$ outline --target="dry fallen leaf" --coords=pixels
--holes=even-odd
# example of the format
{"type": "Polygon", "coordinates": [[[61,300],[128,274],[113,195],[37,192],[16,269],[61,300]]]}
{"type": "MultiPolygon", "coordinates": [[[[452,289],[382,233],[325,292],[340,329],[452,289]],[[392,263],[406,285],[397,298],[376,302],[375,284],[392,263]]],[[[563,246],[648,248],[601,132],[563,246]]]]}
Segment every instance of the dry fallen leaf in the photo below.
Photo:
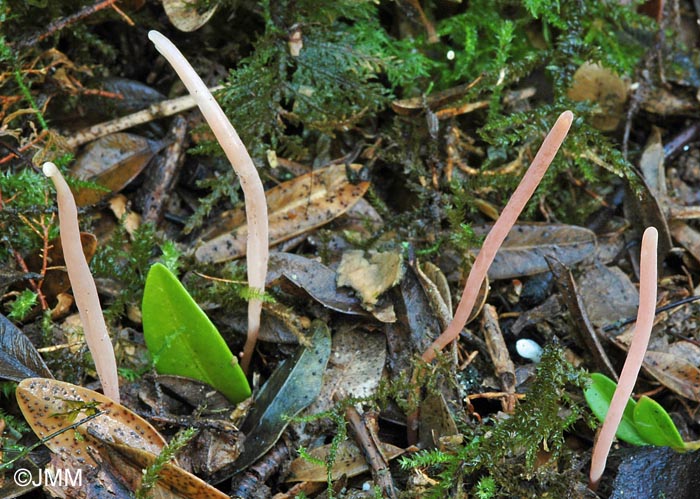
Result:
{"type": "MultiPolygon", "coordinates": [[[[550,270],[544,256],[553,257],[565,265],[570,266],[583,260],[595,251],[596,245],[596,235],[587,228],[570,225],[530,223],[532,224],[516,224],[509,233],[502,246],[498,251],[488,272],[488,276],[490,280],[508,279],[541,273],[550,270]]],[[[486,235],[490,229],[490,226],[474,227],[474,232],[478,235],[486,235]]],[[[475,249],[474,254],[479,253],[475,249]]]]}
{"type": "MultiPolygon", "coordinates": [[[[28,378],[18,384],[16,394],[19,407],[28,423],[37,436],[43,439],[84,419],[98,411],[103,412],[73,429],[69,429],[43,442],[47,447],[61,458],[73,463],[101,468],[96,459],[109,461],[121,478],[135,491],[140,485],[144,469],[151,465],[166,443],[157,431],[146,421],[132,411],[101,394],[82,387],[51,379],[39,378],[28,378]]],[[[176,463],[166,464],[160,473],[154,497],[165,499],[227,499],[226,495],[181,468],[176,463]]],[[[79,491],[87,496],[86,489],[79,491]]]]}
{"type": "MultiPolygon", "coordinates": [[[[369,182],[360,182],[354,185],[347,179],[345,165],[332,165],[286,182],[266,192],[268,208],[269,240],[271,246],[321,226],[346,212],[362,197],[369,187],[369,182]]],[[[201,262],[217,263],[244,256],[246,251],[247,227],[245,223],[245,212],[241,209],[226,213],[216,222],[211,227],[202,237],[205,241],[195,252],[196,259],[201,262]]],[[[359,170],[361,165],[350,165],[355,171],[359,170]]]]}
{"type": "Polygon", "coordinates": [[[386,337],[380,333],[374,333],[358,328],[356,323],[340,328],[333,336],[332,347],[326,372],[323,377],[323,382],[320,393],[316,400],[306,411],[310,414],[316,414],[334,408],[334,395],[341,389],[343,396],[362,398],[373,396],[381,380],[386,358],[386,337]]]}
{"type": "Polygon", "coordinates": [[[102,414],[75,429],[69,429],[43,443],[50,449],[60,455],[76,459],[81,463],[97,465],[90,454],[91,448],[86,438],[88,431],[92,428],[115,441],[158,454],[166,443],[162,436],[145,420],[128,409],[97,392],[65,382],[44,378],[27,378],[19,383],[16,390],[17,402],[27,422],[38,437],[43,439],[83,419],[95,411],[104,411],[102,414]]]}
{"type": "Polygon", "coordinates": [[[586,311],[592,324],[599,328],[627,318],[636,316],[639,303],[638,291],[627,275],[617,267],[607,267],[597,262],[592,266],[587,268],[578,280],[578,289],[585,306],[586,311]]]}
{"type": "Polygon", "coordinates": [[[592,122],[595,127],[603,131],[611,131],[616,129],[622,117],[629,87],[629,83],[622,79],[610,69],[595,63],[586,62],[578,68],[573,77],[573,82],[567,93],[568,97],[575,101],[589,100],[598,105],[593,115],[592,122]]]}
{"type": "MultiPolygon", "coordinates": [[[[342,476],[353,477],[369,470],[369,466],[361,450],[353,441],[347,440],[341,442],[337,449],[331,474],[334,481],[342,476]]],[[[293,461],[290,467],[290,473],[287,478],[287,482],[298,482],[302,481],[313,482],[325,482],[328,478],[326,466],[300,457],[293,461]]],[[[380,443],[381,450],[386,459],[390,460],[404,453],[404,449],[385,443],[380,443]]],[[[332,445],[328,444],[311,450],[309,454],[312,458],[325,462],[329,455],[332,445]]]]}
{"type": "Polygon", "coordinates": [[[354,289],[368,310],[372,310],[376,304],[380,295],[398,283],[403,275],[403,259],[401,253],[383,252],[370,252],[369,258],[365,258],[363,250],[349,250],[344,253],[337,270],[337,286],[347,286],[354,289]]]}
{"type": "Polygon", "coordinates": [[[189,32],[196,31],[209,21],[218,8],[218,2],[210,2],[206,5],[212,4],[209,8],[200,12],[195,7],[196,4],[190,0],[162,0],[163,7],[171,23],[179,30],[185,32],[189,32]]]}

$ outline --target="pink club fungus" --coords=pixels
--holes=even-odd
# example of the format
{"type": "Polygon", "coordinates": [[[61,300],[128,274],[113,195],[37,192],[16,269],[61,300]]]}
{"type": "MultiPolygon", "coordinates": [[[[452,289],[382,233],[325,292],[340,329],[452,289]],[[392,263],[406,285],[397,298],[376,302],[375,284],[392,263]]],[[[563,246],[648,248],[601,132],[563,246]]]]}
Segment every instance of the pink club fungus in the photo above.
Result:
{"type": "Polygon", "coordinates": [[[622,419],[625,408],[634,388],[648,345],[654,320],[657,296],[657,253],[658,233],[656,228],[650,227],[645,230],[642,240],[640,266],[640,292],[638,313],[634,333],[618,383],[602,426],[597,435],[592,453],[591,466],[589,477],[589,488],[595,491],[604,471],[608,455],[615,435],[622,419]]]}
{"type": "Polygon", "coordinates": [[[468,276],[463,293],[452,321],[445,330],[422,355],[422,359],[429,363],[435,358],[436,352],[441,351],[444,347],[457,338],[466,324],[476,302],[481,285],[496,254],[516,220],[535,191],[564,140],[569,130],[573,120],[573,112],[565,111],[559,117],[546,137],[527,171],[496,222],[488,234],[468,276]]]}
{"type": "MultiPolygon", "coordinates": [[[[204,83],[174,44],[167,38],[157,31],[150,31],[148,35],[156,48],[172,66],[194,99],[225,153],[239,179],[244,194],[247,223],[249,230],[247,242],[247,260],[248,286],[263,294],[268,262],[268,220],[266,199],[263,186],[254,163],[234,128],[204,83]]],[[[262,302],[261,298],[250,298],[248,305],[248,331],[240,366],[247,373],[257,340],[260,324],[262,302]]]]}
{"type": "Polygon", "coordinates": [[[79,230],[77,209],[73,195],[65,180],[54,163],[45,162],[42,169],[45,175],[53,181],[57,194],[60,235],[64,253],[65,264],[83,327],[86,341],[93,358],[96,370],[106,396],[119,404],[120,399],[118,375],[114,350],[107,329],[94,280],[83,252],[79,230]]]}

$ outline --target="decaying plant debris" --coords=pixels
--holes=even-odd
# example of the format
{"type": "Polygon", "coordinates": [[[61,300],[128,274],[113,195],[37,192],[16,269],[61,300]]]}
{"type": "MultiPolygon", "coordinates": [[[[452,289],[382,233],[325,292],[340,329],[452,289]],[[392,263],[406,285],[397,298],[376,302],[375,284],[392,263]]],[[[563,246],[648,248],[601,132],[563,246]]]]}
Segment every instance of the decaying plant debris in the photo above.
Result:
{"type": "MultiPolygon", "coordinates": [[[[649,395],[671,414],[685,442],[699,439],[700,361],[696,284],[700,275],[700,138],[697,64],[699,41],[697,2],[500,1],[243,0],[30,1],[0,0],[0,375],[2,382],[3,489],[14,495],[13,470],[81,469],[84,483],[37,483],[18,492],[37,497],[90,497],[92,483],[116,497],[394,497],[694,497],[692,480],[664,481],[658,476],[697,476],[697,459],[617,442],[595,493],[587,487],[596,424],[581,395],[592,371],[618,376],[633,335],[639,302],[640,236],[648,226],[658,231],[658,296],[654,327],[634,395],[649,395]],[[165,266],[183,295],[209,327],[205,352],[225,343],[228,358],[241,354],[249,326],[248,303],[263,303],[257,346],[246,354],[253,397],[237,405],[203,381],[155,371],[156,364],[178,368],[179,359],[156,360],[169,351],[190,352],[192,362],[206,362],[189,330],[187,348],[149,352],[143,338],[143,313],[158,313],[158,306],[141,307],[146,276],[156,262],[165,266]],[[205,120],[147,36],[153,29],[172,39],[215,95],[248,151],[265,190],[271,244],[267,278],[249,284],[245,256],[264,257],[264,250],[251,249],[242,188],[205,120]],[[77,198],[81,247],[94,275],[119,370],[120,403],[102,396],[95,360],[89,355],[65,267],[53,187],[39,169],[47,161],[57,164],[77,198]],[[480,289],[471,289],[474,306],[456,340],[433,358],[431,345],[450,324],[475,257],[550,128],[563,112],[572,128],[539,187],[503,243],[480,289]],[[528,340],[536,363],[517,354],[516,341],[528,340]]],[[[173,331],[160,343],[178,342],[180,323],[172,316],[173,331]]],[[[231,389],[247,395],[248,385],[231,389]]]]}

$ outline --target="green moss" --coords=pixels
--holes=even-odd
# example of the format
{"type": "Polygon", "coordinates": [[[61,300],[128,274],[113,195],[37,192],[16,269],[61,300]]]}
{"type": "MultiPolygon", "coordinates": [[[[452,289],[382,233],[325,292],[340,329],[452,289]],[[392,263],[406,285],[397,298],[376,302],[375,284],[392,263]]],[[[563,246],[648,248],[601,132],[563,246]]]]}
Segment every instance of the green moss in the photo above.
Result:
{"type": "Polygon", "coordinates": [[[159,241],[156,237],[155,228],[152,223],[145,223],[135,230],[130,240],[126,231],[122,225],[118,226],[111,238],[107,243],[99,247],[91,263],[91,267],[95,276],[111,278],[121,284],[119,293],[105,311],[105,315],[108,320],[112,320],[124,314],[128,304],[140,304],[147,273],[150,267],[151,260],[157,250],[159,241]]]}
{"type": "Polygon", "coordinates": [[[429,497],[441,497],[480,482],[480,477],[491,477],[498,494],[503,497],[539,497],[546,491],[554,497],[566,497],[568,487],[574,487],[576,473],[564,442],[565,432],[583,415],[583,408],[570,396],[568,388],[585,386],[587,375],[582,371],[574,368],[564,360],[562,348],[548,346],[538,367],[536,379],[527,394],[526,400],[519,405],[512,416],[491,424],[485,423],[470,435],[465,435],[467,443],[455,452],[449,452],[436,450],[423,451],[409,458],[403,458],[402,463],[403,468],[417,467],[428,468],[429,474],[437,475],[439,483],[429,497]],[[551,453],[547,464],[535,467],[535,457],[543,448],[551,453]]]}

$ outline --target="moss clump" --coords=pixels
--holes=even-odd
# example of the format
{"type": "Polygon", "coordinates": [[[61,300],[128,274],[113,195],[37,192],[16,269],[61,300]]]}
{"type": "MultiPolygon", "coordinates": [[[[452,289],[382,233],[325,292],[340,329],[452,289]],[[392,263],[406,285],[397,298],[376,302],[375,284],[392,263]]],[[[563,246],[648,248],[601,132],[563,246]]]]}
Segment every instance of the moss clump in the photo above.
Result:
{"type": "Polygon", "coordinates": [[[499,420],[492,425],[486,423],[469,435],[469,443],[454,452],[436,450],[424,451],[402,461],[403,468],[426,467],[429,474],[437,474],[438,485],[433,489],[428,497],[452,497],[477,485],[484,476],[492,478],[497,497],[542,497],[546,493],[551,497],[570,497],[571,488],[579,481],[573,477],[577,472],[565,447],[564,434],[583,414],[583,408],[572,399],[567,390],[572,387],[583,388],[588,378],[584,371],[576,369],[563,359],[563,351],[560,347],[550,346],[545,349],[542,360],[537,370],[537,377],[526,398],[511,417],[499,420]],[[548,453],[548,462],[535,466],[535,459],[542,450],[548,453]]]}

